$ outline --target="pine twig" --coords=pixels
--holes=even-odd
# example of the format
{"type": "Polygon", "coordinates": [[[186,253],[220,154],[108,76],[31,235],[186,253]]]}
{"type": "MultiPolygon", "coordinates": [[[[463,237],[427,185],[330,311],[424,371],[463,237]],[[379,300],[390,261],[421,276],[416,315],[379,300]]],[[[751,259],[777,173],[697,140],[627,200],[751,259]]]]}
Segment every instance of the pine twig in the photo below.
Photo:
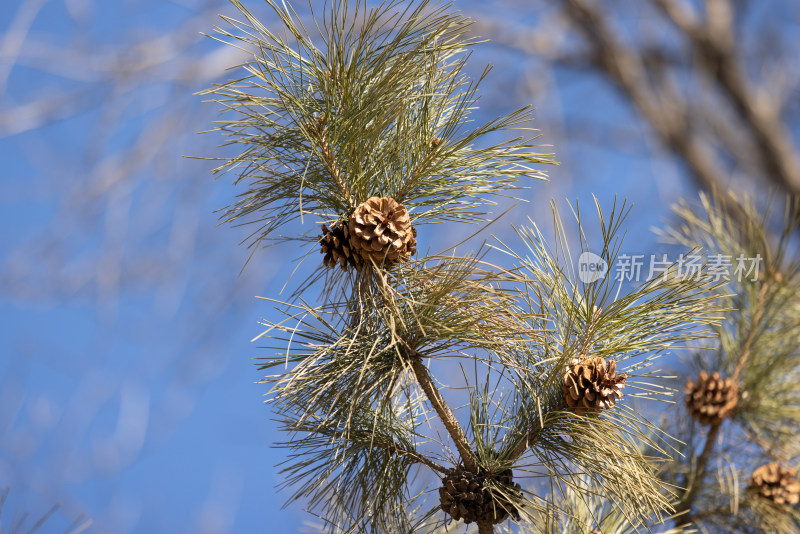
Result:
{"type": "Polygon", "coordinates": [[[428,459],[415,451],[401,448],[393,444],[387,444],[377,440],[376,440],[371,443],[377,447],[395,454],[400,457],[405,457],[414,462],[423,464],[432,469],[443,474],[447,474],[447,469],[428,459]]]}
{"type": "Polygon", "coordinates": [[[471,472],[478,473],[478,465],[465,434],[453,413],[443,398],[419,355],[415,353],[409,359],[410,365],[416,379],[426,396],[447,430],[458,450],[465,467],[471,472]]]}
{"type": "Polygon", "coordinates": [[[756,304],[757,308],[754,313],[749,330],[748,335],[742,346],[742,350],[735,369],[733,376],[734,381],[738,384],[745,365],[750,356],[754,339],[765,310],[764,301],[767,289],[770,283],[766,278],[759,291],[756,304]]]}
{"type": "Polygon", "coordinates": [[[520,441],[516,447],[512,452],[510,456],[513,462],[520,457],[529,447],[535,443],[538,433],[542,429],[531,430],[526,434],[524,439],[520,441]]]}
{"type": "Polygon", "coordinates": [[[328,140],[326,123],[326,117],[320,116],[315,123],[310,126],[310,130],[319,146],[319,152],[317,153],[328,169],[332,177],[337,185],[342,196],[351,207],[355,207],[355,203],[349,192],[336,162],[336,159],[328,140]]]}
{"type": "MultiPolygon", "coordinates": [[[[529,430],[524,439],[520,440],[520,441],[510,455],[511,461],[515,461],[531,446],[536,443],[539,434],[543,428],[540,426],[529,430]]],[[[552,411],[558,411],[567,407],[566,403],[563,398],[562,398],[552,411]]]]}
{"type": "Polygon", "coordinates": [[[687,524],[692,522],[691,507],[699,489],[701,480],[705,474],[706,468],[714,448],[721,424],[712,425],[708,432],[703,450],[698,460],[696,468],[693,475],[688,482],[686,492],[681,500],[675,507],[675,515],[687,512],[683,518],[687,524]]]}
{"type": "Polygon", "coordinates": [[[597,325],[597,321],[600,316],[601,312],[600,308],[596,308],[592,312],[590,320],[581,338],[579,346],[579,357],[583,358],[587,356],[592,346],[593,335],[597,325]]]}
{"type": "MultiPolygon", "coordinates": [[[[589,354],[592,344],[592,338],[597,326],[597,321],[602,311],[598,308],[593,311],[589,322],[579,341],[579,351],[578,349],[579,358],[584,358],[589,354]]],[[[511,453],[511,460],[517,460],[529,447],[535,443],[542,428],[538,426],[529,430],[525,436],[517,445],[511,453]]],[[[566,404],[563,397],[553,409],[555,411],[566,408],[566,404]]]]}

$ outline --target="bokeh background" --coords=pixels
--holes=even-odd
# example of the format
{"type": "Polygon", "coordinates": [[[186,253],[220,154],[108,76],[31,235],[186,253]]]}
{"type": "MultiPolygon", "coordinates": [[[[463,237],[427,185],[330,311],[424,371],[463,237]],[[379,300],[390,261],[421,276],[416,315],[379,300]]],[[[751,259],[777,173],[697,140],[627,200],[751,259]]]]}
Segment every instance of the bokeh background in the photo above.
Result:
{"type": "MultiPolygon", "coordinates": [[[[255,295],[284,297],[316,267],[316,253],[297,267],[304,252],[281,246],[257,251],[242,271],[251,251],[240,245],[249,229],[219,226],[216,212],[236,196],[231,177],[211,178],[212,161],[195,158],[225,157],[221,136],[197,133],[212,128],[219,109],[194,93],[238,74],[227,70],[245,59],[243,53],[205,36],[236,10],[225,0],[3,0],[0,4],[0,464],[0,489],[8,489],[0,515],[3,530],[26,532],[51,511],[38,532],[297,532],[309,519],[298,502],[281,509],[289,493],[276,493],[283,451],[270,447],[277,435],[253,359],[262,354],[250,340],[261,331],[257,320],[275,312],[255,295]]],[[[533,104],[538,129],[561,165],[549,168],[550,182],[532,183],[519,195],[527,201],[490,230],[502,236],[529,217],[547,227],[552,199],[568,214],[567,199],[610,207],[615,196],[632,202],[625,252],[648,254],[660,248],[652,231],[670,220],[669,207],[680,198],[695,198],[699,189],[721,188],[762,198],[800,192],[797,140],[800,106],[800,4],[793,0],[561,0],[491,1],[455,0],[455,7],[476,19],[475,33],[493,40],[474,49],[469,69],[476,76],[488,62],[495,67],[483,85],[479,118],[487,119],[533,104]]],[[[437,252],[473,228],[444,228],[420,240],[421,247],[437,252]]],[[[263,1],[245,2],[269,26],[276,22],[263,1]]],[[[295,2],[300,16],[309,17],[308,4],[295,2]]],[[[307,219],[299,234],[318,223],[307,219]]]]}

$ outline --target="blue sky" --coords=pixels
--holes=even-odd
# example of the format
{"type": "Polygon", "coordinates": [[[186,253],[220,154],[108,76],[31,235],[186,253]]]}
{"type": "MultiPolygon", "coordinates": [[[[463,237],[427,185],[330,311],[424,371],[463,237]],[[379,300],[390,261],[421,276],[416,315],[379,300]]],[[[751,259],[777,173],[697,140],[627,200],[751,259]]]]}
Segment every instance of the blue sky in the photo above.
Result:
{"type": "MultiPolygon", "coordinates": [[[[232,200],[231,179],[211,179],[212,163],[183,156],[224,155],[215,136],[195,134],[210,127],[217,111],[192,94],[231,75],[223,70],[234,57],[198,32],[211,32],[217,12],[233,13],[225,2],[46,0],[41,2],[10,0],[0,8],[0,74],[7,73],[0,103],[0,160],[5,165],[0,181],[0,384],[0,487],[11,488],[0,522],[5,528],[17,512],[30,511],[30,523],[57,502],[62,505],[44,531],[57,532],[83,514],[95,521],[87,532],[295,532],[307,518],[299,505],[280,508],[289,493],[276,493],[282,451],[269,447],[277,435],[253,359],[260,353],[249,341],[260,331],[257,320],[273,312],[254,295],[278,296],[301,254],[287,246],[260,251],[240,276],[249,252],[239,244],[247,230],[218,225],[215,211],[232,200]],[[33,102],[57,103],[38,123],[18,110],[33,102]],[[130,79],[112,80],[115,64],[130,67],[130,79]],[[162,55],[153,67],[139,65],[153,50],[162,55]],[[173,44],[162,42],[176,28],[183,29],[173,44]],[[137,48],[136,43],[155,43],[156,49],[137,48]],[[10,35],[24,37],[16,49],[10,35]]],[[[537,107],[537,123],[563,165],[548,169],[552,182],[531,184],[523,203],[496,232],[507,234],[507,224],[531,217],[547,225],[551,197],[568,213],[564,199],[578,199],[589,208],[593,194],[607,207],[616,195],[634,201],[627,239],[635,252],[648,253],[655,247],[650,228],[668,215],[668,204],[692,189],[668,160],[654,158],[646,141],[632,148],[563,138],[564,124],[587,121],[634,121],[631,110],[598,79],[557,69],[536,99],[525,91],[524,77],[537,62],[490,43],[476,50],[469,70],[477,74],[487,62],[497,65],[483,88],[486,118],[529,103],[537,107]]],[[[436,250],[470,228],[441,232],[424,245],[436,250]]],[[[304,280],[304,265],[288,285],[304,280]]],[[[471,2],[456,2],[465,11],[477,9],[471,2]]]]}

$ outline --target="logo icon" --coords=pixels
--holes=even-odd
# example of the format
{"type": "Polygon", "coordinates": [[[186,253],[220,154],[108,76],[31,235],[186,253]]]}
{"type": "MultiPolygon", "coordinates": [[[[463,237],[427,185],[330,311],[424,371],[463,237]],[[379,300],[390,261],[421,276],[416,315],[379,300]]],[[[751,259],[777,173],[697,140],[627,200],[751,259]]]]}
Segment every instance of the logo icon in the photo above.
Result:
{"type": "Polygon", "coordinates": [[[586,251],[579,256],[578,263],[578,277],[582,282],[587,284],[592,283],[604,277],[608,271],[608,263],[598,255],[591,252],[586,251]]]}

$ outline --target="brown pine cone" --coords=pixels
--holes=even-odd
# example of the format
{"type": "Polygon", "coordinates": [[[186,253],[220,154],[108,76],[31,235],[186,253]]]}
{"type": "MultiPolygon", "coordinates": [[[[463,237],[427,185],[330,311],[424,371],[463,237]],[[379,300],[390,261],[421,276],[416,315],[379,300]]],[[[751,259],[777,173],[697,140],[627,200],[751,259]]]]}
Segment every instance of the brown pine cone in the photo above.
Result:
{"type": "Polygon", "coordinates": [[[379,264],[385,261],[391,263],[408,261],[411,255],[416,253],[416,232],[411,223],[409,214],[405,207],[389,197],[371,197],[357,207],[349,219],[349,236],[352,249],[367,262],[371,260],[379,264]]]}
{"type": "Polygon", "coordinates": [[[701,370],[696,383],[689,379],[685,388],[687,408],[693,417],[703,424],[710,425],[718,425],[733,412],[738,400],[738,386],[732,378],[722,379],[719,373],[715,372],[711,375],[701,370]]]}
{"type": "Polygon", "coordinates": [[[521,489],[519,484],[514,484],[511,469],[493,476],[486,473],[474,474],[461,466],[450,469],[442,481],[442,486],[439,490],[441,508],[455,520],[462,520],[467,524],[474,522],[489,522],[496,525],[512,516],[516,521],[520,519],[517,509],[507,496],[511,496],[515,499],[521,497],[521,489]],[[505,486],[505,495],[496,494],[485,482],[490,479],[505,486]]]}
{"type": "Polygon", "coordinates": [[[778,462],[774,462],[757,467],[751,475],[749,487],[757,497],[769,500],[786,508],[796,505],[800,502],[800,483],[796,477],[796,470],[791,468],[785,468],[778,462]]]}
{"type": "Polygon", "coordinates": [[[323,259],[324,265],[332,268],[338,264],[344,272],[350,266],[360,270],[363,265],[363,261],[359,255],[353,253],[350,243],[347,223],[335,222],[329,230],[323,223],[322,228],[322,235],[318,236],[321,247],[321,253],[325,255],[323,259]]]}
{"type": "Polygon", "coordinates": [[[563,378],[562,391],[568,406],[575,409],[577,415],[598,414],[601,410],[613,407],[618,399],[623,396],[621,389],[625,386],[626,374],[616,374],[616,361],[612,360],[607,361],[601,357],[573,358],[566,367],[566,371],[563,378]]]}

